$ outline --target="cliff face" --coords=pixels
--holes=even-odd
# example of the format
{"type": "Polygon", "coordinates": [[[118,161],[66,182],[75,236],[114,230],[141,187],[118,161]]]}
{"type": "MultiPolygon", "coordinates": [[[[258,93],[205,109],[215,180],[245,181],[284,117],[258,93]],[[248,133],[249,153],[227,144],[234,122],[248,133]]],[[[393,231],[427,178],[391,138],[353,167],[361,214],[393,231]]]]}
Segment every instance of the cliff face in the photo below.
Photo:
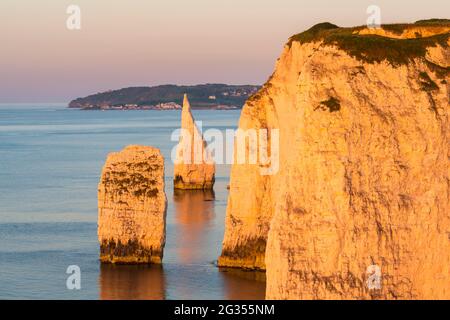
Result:
{"type": "Polygon", "coordinates": [[[450,137],[448,76],[450,63],[449,42],[450,25],[444,25],[447,31],[436,36],[422,24],[420,33],[430,37],[405,40],[363,34],[362,28],[346,29],[323,23],[290,39],[277,63],[275,72],[259,93],[249,100],[243,108],[239,128],[274,128],[280,130],[280,171],[274,176],[260,176],[258,165],[233,165],[222,256],[218,260],[224,265],[267,269],[267,299],[415,299],[450,298],[450,203],[449,142],[450,137]],[[381,269],[381,288],[369,290],[367,269],[374,264],[381,269]]]}
{"type": "Polygon", "coordinates": [[[177,156],[174,168],[174,189],[212,189],[215,181],[215,167],[213,159],[207,150],[207,146],[200,131],[197,126],[192,115],[190,105],[186,94],[184,97],[181,124],[181,131],[180,140],[177,149],[177,156]]]}
{"type": "MultiPolygon", "coordinates": [[[[231,179],[230,190],[227,207],[225,233],[222,248],[222,252],[217,264],[221,267],[237,267],[249,269],[265,270],[265,255],[267,235],[269,230],[269,226],[273,213],[274,200],[272,196],[272,186],[275,179],[265,176],[261,176],[257,165],[233,165],[231,171],[231,179]]],[[[258,118],[252,116],[247,106],[242,113],[239,128],[244,129],[261,126],[258,118]]]]}
{"type": "Polygon", "coordinates": [[[164,189],[164,160],[159,150],[151,147],[137,146],[129,146],[120,152],[110,154],[103,169],[99,185],[98,202],[99,211],[98,224],[98,236],[101,247],[100,260],[106,263],[161,263],[165,241],[165,226],[167,201],[164,189]]]}

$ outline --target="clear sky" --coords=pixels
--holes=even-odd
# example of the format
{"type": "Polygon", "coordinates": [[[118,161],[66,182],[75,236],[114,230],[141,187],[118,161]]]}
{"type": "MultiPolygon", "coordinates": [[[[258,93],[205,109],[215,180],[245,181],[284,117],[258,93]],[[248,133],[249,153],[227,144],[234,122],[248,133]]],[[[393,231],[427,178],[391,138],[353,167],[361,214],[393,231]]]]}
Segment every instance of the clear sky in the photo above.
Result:
{"type": "Polygon", "coordinates": [[[240,84],[262,84],[272,72],[274,64],[289,36],[302,31],[317,23],[327,21],[343,26],[349,26],[365,24],[368,16],[365,9],[373,3],[381,8],[382,23],[409,22],[429,18],[450,18],[450,0],[444,0],[278,0],[53,0],[0,0],[0,102],[62,102],[101,91],[129,86],[143,86],[172,83],[177,84],[219,83],[240,84]],[[81,30],[71,30],[66,29],[67,7],[73,3],[81,8],[81,30]]]}

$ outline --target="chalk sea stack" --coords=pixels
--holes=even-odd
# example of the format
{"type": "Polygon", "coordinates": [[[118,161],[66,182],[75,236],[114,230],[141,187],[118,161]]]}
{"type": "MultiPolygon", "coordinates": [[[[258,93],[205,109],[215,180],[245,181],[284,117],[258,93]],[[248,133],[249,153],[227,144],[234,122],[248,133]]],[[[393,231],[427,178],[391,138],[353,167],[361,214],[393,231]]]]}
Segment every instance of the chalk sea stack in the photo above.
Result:
{"type": "Polygon", "coordinates": [[[164,159],[159,149],[151,147],[132,145],[117,153],[108,154],[107,160],[102,172],[98,190],[98,236],[101,247],[100,254],[100,259],[102,263],[139,264],[161,263],[163,256],[163,251],[165,243],[165,230],[167,201],[164,189],[164,159]]]}
{"type": "Polygon", "coordinates": [[[177,156],[174,168],[174,189],[212,189],[215,181],[215,166],[213,158],[207,149],[207,145],[203,137],[194,120],[189,101],[185,93],[183,103],[181,125],[181,131],[180,140],[177,149],[177,156]]]}
{"type": "Polygon", "coordinates": [[[260,128],[279,129],[280,169],[276,175],[260,176],[258,165],[233,164],[222,256],[219,265],[266,269],[267,280],[266,299],[450,299],[450,177],[449,164],[450,144],[449,69],[450,65],[449,38],[450,20],[432,20],[403,25],[386,25],[376,31],[364,27],[341,28],[329,23],[320,24],[291,38],[284,49],[273,74],[260,91],[248,100],[242,111],[239,127],[243,129],[260,128]],[[374,288],[367,285],[369,267],[374,265],[380,268],[381,286],[374,288]]]}

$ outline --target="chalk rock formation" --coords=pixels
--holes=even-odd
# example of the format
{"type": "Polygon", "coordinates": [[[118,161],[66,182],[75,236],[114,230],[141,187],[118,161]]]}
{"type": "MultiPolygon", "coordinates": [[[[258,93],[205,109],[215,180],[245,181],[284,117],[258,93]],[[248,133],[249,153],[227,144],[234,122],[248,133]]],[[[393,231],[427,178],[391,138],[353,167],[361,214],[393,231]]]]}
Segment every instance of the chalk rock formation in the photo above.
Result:
{"type": "Polygon", "coordinates": [[[214,184],[215,176],[215,167],[214,162],[201,133],[194,121],[191,111],[190,104],[185,93],[183,104],[181,126],[182,131],[177,149],[177,156],[174,168],[174,189],[212,189],[214,184]]]}
{"type": "Polygon", "coordinates": [[[137,146],[129,146],[120,152],[109,154],[101,176],[101,180],[99,184],[98,203],[99,212],[98,223],[98,236],[101,247],[100,260],[106,263],[125,263],[129,264],[146,263],[161,263],[165,241],[165,228],[167,200],[164,190],[164,160],[159,150],[153,147],[137,146]]]}
{"type": "Polygon", "coordinates": [[[384,36],[358,34],[363,28],[339,28],[331,24],[321,24],[291,38],[277,63],[275,71],[263,88],[244,105],[239,125],[241,129],[258,128],[279,129],[280,167],[277,175],[260,176],[258,164],[233,165],[222,255],[218,264],[238,267],[267,268],[267,299],[450,299],[450,182],[449,159],[450,152],[449,93],[448,81],[450,63],[449,40],[450,23],[441,22],[447,32],[434,35],[426,30],[427,23],[421,23],[417,39],[389,38],[384,36]],[[367,282],[380,278],[380,286],[375,282],[367,282]]]}

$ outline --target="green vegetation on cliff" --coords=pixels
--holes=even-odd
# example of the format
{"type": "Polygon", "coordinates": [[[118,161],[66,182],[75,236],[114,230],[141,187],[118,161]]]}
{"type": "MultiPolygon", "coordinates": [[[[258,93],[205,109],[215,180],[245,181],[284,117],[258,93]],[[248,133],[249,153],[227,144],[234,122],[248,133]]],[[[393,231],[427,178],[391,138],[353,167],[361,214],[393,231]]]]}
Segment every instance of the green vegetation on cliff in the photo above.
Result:
{"type": "MultiPolygon", "coordinates": [[[[288,45],[291,46],[293,42],[307,43],[323,41],[324,45],[334,45],[343,50],[356,59],[371,63],[378,62],[386,60],[394,66],[405,64],[415,58],[425,57],[427,48],[440,45],[446,48],[448,47],[449,32],[443,33],[428,37],[420,37],[408,39],[399,39],[386,37],[378,35],[362,34],[356,34],[367,27],[363,26],[348,28],[341,28],[330,23],[321,23],[301,33],[292,36],[289,40],[288,45]]],[[[382,29],[398,35],[408,28],[427,27],[450,27],[450,20],[444,19],[431,19],[418,21],[414,24],[398,24],[382,25],[382,29]]]]}

